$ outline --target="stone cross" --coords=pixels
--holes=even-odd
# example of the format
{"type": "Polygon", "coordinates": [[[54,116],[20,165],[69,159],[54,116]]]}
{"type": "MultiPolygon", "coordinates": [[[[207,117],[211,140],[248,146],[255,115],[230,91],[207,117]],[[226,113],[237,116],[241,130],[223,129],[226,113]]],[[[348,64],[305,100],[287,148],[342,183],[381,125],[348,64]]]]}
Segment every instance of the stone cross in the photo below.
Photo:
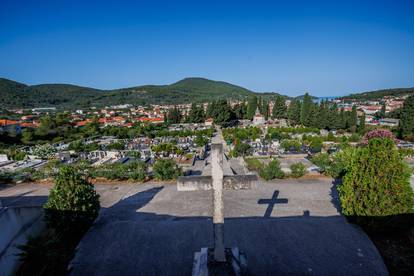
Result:
{"type": "Polygon", "coordinates": [[[211,176],[184,176],[179,178],[177,182],[177,190],[182,191],[209,190],[213,190],[213,214],[214,236],[214,260],[218,262],[226,262],[224,240],[224,214],[223,193],[223,189],[228,190],[251,189],[252,182],[258,179],[255,175],[237,175],[225,176],[223,172],[223,143],[214,143],[211,148],[212,154],[212,160],[211,162],[212,172],[211,176]]]}
{"type": "Polygon", "coordinates": [[[265,215],[266,218],[270,217],[272,212],[275,205],[275,204],[282,203],[288,203],[288,199],[283,199],[285,198],[279,199],[277,198],[279,194],[279,191],[275,191],[271,199],[260,199],[258,202],[258,204],[269,204],[266,210],[265,215]]]}

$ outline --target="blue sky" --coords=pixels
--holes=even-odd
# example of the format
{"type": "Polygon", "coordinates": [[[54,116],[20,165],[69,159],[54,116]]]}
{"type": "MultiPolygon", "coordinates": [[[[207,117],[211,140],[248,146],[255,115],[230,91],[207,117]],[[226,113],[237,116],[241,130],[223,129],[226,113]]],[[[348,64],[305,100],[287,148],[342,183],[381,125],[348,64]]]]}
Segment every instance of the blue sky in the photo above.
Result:
{"type": "Polygon", "coordinates": [[[0,0],[0,76],[29,84],[48,83],[70,83],[106,89],[148,84],[169,84],[185,77],[202,77],[230,82],[255,91],[273,91],[291,95],[299,95],[306,91],[319,96],[331,96],[383,88],[414,87],[414,1],[259,1],[178,1],[48,1],[0,0]]]}

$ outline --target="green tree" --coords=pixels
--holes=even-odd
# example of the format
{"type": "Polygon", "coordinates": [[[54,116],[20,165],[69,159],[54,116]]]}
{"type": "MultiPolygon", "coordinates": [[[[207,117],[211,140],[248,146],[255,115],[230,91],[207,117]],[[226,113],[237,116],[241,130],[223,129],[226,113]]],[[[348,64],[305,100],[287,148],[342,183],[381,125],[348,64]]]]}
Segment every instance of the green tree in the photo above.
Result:
{"type": "Polygon", "coordinates": [[[376,114],[375,115],[376,119],[380,119],[385,118],[386,114],[386,104],[384,101],[381,106],[381,107],[380,111],[376,112],[376,114]]]}
{"type": "Polygon", "coordinates": [[[255,113],[258,106],[258,101],[257,96],[252,96],[249,100],[247,106],[247,118],[251,120],[253,119],[255,113]]]}
{"type": "Polygon", "coordinates": [[[414,132],[414,95],[409,97],[405,100],[405,101],[402,108],[401,107],[400,120],[400,135],[401,137],[405,137],[413,134],[414,132]]]}
{"type": "Polygon", "coordinates": [[[311,124],[311,115],[313,102],[312,99],[308,93],[305,93],[304,98],[303,96],[303,101],[300,114],[300,123],[305,126],[310,126],[311,124]]]}
{"type": "Polygon", "coordinates": [[[242,103],[236,104],[233,109],[233,111],[235,115],[236,119],[246,119],[247,111],[247,107],[245,103],[243,101],[242,103]]]}
{"type": "Polygon", "coordinates": [[[414,205],[414,196],[412,188],[410,186],[410,173],[408,167],[404,162],[395,145],[393,140],[386,138],[373,138],[368,141],[367,146],[358,150],[353,156],[350,161],[349,169],[343,179],[343,183],[339,188],[340,200],[343,213],[348,216],[353,216],[366,217],[362,223],[367,223],[367,226],[373,226],[374,221],[368,218],[389,216],[412,213],[414,205]]]}
{"type": "Polygon", "coordinates": [[[261,101],[260,112],[265,118],[265,120],[267,120],[269,116],[269,104],[268,100],[264,99],[261,101]]]}
{"type": "Polygon", "coordinates": [[[109,150],[124,150],[125,148],[125,144],[121,142],[114,142],[116,143],[112,143],[106,146],[106,149],[109,150]]]}
{"type": "Polygon", "coordinates": [[[34,138],[34,133],[33,129],[29,128],[27,128],[23,130],[22,135],[22,139],[21,137],[22,142],[26,144],[31,144],[29,143],[33,142],[34,138]]]}
{"type": "Polygon", "coordinates": [[[94,116],[91,121],[82,128],[82,131],[84,135],[84,137],[90,137],[94,136],[99,135],[99,120],[97,116],[94,116]]]}
{"type": "Polygon", "coordinates": [[[214,103],[214,110],[211,111],[213,120],[214,120],[214,123],[220,125],[224,125],[228,124],[231,120],[235,119],[235,116],[230,106],[225,99],[220,99],[214,103]]]}
{"type": "Polygon", "coordinates": [[[194,141],[198,147],[200,147],[204,146],[208,143],[209,139],[203,135],[202,134],[198,134],[194,140],[194,141]]]}
{"type": "Polygon", "coordinates": [[[360,134],[364,134],[365,130],[365,113],[362,113],[362,115],[359,119],[358,131],[360,134]]]}
{"type": "Polygon", "coordinates": [[[259,173],[262,178],[268,181],[276,178],[284,178],[285,175],[283,171],[281,170],[279,161],[277,159],[273,159],[268,165],[261,169],[261,170],[259,173]]]}
{"type": "Polygon", "coordinates": [[[335,103],[329,108],[328,117],[328,128],[329,130],[333,129],[337,129],[340,128],[341,120],[340,122],[340,117],[338,114],[338,107],[336,103],[335,103]]]}
{"type": "Polygon", "coordinates": [[[153,169],[155,178],[159,180],[170,180],[175,179],[179,176],[181,175],[181,171],[178,167],[175,161],[170,159],[158,159],[154,164],[153,169]]]}
{"type": "Polygon", "coordinates": [[[355,105],[353,105],[352,108],[351,115],[350,113],[349,128],[352,129],[350,130],[354,132],[356,129],[358,118],[357,113],[357,109],[355,105]]]}
{"type": "Polygon", "coordinates": [[[317,126],[318,128],[323,129],[328,128],[329,124],[329,120],[328,115],[329,117],[329,112],[328,103],[323,101],[321,101],[319,108],[317,126]]]}
{"type": "Polygon", "coordinates": [[[56,126],[55,122],[52,119],[48,114],[47,116],[45,116],[40,119],[40,124],[38,128],[36,129],[35,134],[37,136],[43,138],[45,138],[52,133],[56,126]]]}
{"type": "Polygon", "coordinates": [[[74,232],[84,231],[88,229],[98,215],[100,209],[99,196],[94,189],[93,185],[85,180],[83,176],[78,173],[75,169],[69,166],[63,166],[60,169],[55,179],[55,183],[49,194],[48,200],[44,206],[45,212],[45,218],[48,226],[54,229],[59,233],[74,232]]]}
{"type": "Polygon", "coordinates": [[[234,148],[234,155],[235,157],[240,156],[246,156],[251,155],[251,147],[250,145],[246,143],[243,143],[237,142],[234,148]]]}
{"type": "Polygon", "coordinates": [[[287,118],[287,108],[284,97],[280,96],[277,96],[275,100],[272,112],[272,118],[275,119],[283,119],[287,118]]]}
{"type": "Polygon", "coordinates": [[[167,117],[167,122],[171,124],[176,124],[180,123],[182,118],[182,114],[178,107],[175,106],[168,112],[167,117]]]}
{"type": "Polygon", "coordinates": [[[301,103],[299,100],[295,99],[290,104],[288,108],[288,118],[291,124],[298,124],[300,123],[301,111],[301,103]]]}
{"type": "Polygon", "coordinates": [[[203,105],[198,106],[194,102],[191,106],[191,108],[187,117],[187,121],[191,123],[201,123],[205,121],[205,115],[203,105]]]}
{"type": "Polygon", "coordinates": [[[305,175],[307,170],[306,171],[306,167],[303,163],[297,162],[299,163],[295,163],[290,166],[291,171],[291,175],[295,178],[297,178],[301,177],[305,175]]]}
{"type": "Polygon", "coordinates": [[[347,121],[346,114],[343,108],[342,107],[339,113],[339,118],[337,126],[338,129],[345,129],[347,125],[347,121]]]}

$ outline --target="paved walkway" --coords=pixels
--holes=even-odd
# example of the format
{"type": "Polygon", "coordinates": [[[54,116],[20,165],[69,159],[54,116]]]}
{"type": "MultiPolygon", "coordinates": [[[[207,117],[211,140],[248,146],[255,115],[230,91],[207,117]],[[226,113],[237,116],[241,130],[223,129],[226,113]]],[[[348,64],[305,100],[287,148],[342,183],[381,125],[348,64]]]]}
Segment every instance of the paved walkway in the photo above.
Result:
{"type": "MultiPolygon", "coordinates": [[[[329,179],[320,180],[283,180],[271,183],[258,183],[256,189],[248,191],[225,191],[225,237],[227,246],[237,246],[246,253],[251,275],[304,274],[327,275],[387,275],[386,269],[379,254],[373,244],[360,229],[347,223],[343,217],[339,216],[335,200],[336,195],[329,179]],[[273,197],[280,199],[273,209],[267,204],[260,204],[273,197]]],[[[194,252],[213,243],[211,213],[211,193],[207,191],[178,192],[174,184],[160,185],[155,184],[135,185],[124,185],[115,186],[103,185],[96,186],[102,197],[103,209],[97,221],[81,242],[72,264],[71,275],[190,275],[194,252]]]]}

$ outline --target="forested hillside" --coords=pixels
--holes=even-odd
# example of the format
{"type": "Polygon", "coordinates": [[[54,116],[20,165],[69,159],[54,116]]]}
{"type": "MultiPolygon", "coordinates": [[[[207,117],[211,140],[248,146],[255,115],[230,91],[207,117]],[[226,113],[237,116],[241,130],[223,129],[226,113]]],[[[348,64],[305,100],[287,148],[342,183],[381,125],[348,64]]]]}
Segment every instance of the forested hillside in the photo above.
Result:
{"type": "MultiPolygon", "coordinates": [[[[245,88],[228,83],[200,78],[187,78],[170,85],[149,85],[126,88],[111,90],[102,90],[66,84],[46,84],[29,86],[24,84],[5,79],[0,79],[0,103],[3,108],[28,108],[52,106],[62,108],[79,108],[91,106],[101,106],[121,104],[152,104],[156,103],[168,104],[172,104],[209,101],[220,99],[246,99],[255,93],[245,88]]],[[[279,95],[276,93],[267,93],[262,96],[267,99],[279,95]]]]}
{"type": "Polygon", "coordinates": [[[342,99],[348,99],[367,100],[374,100],[379,99],[385,96],[399,96],[410,95],[414,95],[414,88],[397,88],[393,89],[387,89],[357,93],[342,97],[342,99]]]}

